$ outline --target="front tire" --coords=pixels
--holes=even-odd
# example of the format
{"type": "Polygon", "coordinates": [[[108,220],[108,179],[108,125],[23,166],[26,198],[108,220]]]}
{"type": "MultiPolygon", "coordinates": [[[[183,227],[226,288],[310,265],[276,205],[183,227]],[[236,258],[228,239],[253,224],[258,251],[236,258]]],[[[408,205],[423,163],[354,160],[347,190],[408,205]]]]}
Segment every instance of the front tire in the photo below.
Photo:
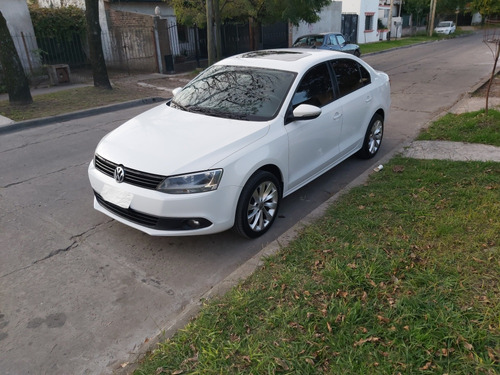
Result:
{"type": "Polygon", "coordinates": [[[276,218],[282,194],[281,186],[276,176],[269,172],[263,171],[258,171],[252,175],[244,187],[241,194],[237,205],[234,229],[238,234],[248,238],[256,238],[267,232],[276,218]]]}
{"type": "Polygon", "coordinates": [[[363,143],[362,148],[358,151],[358,156],[364,159],[369,159],[375,156],[379,149],[381,145],[383,136],[384,124],[384,120],[382,116],[376,113],[372,118],[366,132],[363,143]]]}

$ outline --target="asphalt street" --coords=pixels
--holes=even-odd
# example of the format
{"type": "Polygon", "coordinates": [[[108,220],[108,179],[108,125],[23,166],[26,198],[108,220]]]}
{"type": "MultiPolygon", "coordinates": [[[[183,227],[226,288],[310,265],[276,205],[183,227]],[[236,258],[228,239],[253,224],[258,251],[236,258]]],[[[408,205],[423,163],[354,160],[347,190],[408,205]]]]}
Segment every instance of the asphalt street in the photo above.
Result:
{"type": "Polygon", "coordinates": [[[160,339],[173,333],[198,311],[201,299],[225,290],[257,267],[261,255],[277,250],[293,238],[299,226],[320,217],[324,207],[347,187],[361,183],[376,165],[383,163],[414,138],[421,128],[453,106],[470,91],[485,81],[491,72],[493,60],[490,50],[482,43],[482,34],[464,37],[363,57],[367,62],[391,75],[392,105],[381,152],[374,161],[362,161],[352,158],[284,200],[280,216],[272,230],[256,241],[243,240],[231,232],[204,237],[168,238],[151,237],[113,221],[92,209],[92,195],[86,171],[96,145],[103,135],[135,115],[156,104],[125,109],[0,135],[0,245],[2,260],[0,264],[0,374],[106,374],[130,369],[129,363],[160,339]]]}

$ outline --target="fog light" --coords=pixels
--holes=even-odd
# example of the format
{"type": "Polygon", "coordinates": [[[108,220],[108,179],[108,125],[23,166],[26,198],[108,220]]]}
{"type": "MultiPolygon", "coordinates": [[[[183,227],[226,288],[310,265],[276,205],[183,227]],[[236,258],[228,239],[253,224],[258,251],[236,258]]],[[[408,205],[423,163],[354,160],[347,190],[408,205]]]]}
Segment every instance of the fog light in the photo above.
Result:
{"type": "Polygon", "coordinates": [[[189,221],[188,219],[188,224],[191,228],[196,229],[200,228],[201,224],[199,220],[195,219],[190,219],[189,221]]]}

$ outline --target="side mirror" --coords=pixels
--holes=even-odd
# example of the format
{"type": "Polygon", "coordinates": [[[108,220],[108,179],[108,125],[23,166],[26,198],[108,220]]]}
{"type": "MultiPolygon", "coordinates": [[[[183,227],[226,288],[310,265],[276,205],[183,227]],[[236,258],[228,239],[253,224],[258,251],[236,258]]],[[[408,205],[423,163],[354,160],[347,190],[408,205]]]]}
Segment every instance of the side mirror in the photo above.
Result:
{"type": "Polygon", "coordinates": [[[304,120],[309,120],[317,118],[322,112],[320,108],[312,105],[306,104],[302,104],[298,106],[287,116],[286,123],[289,123],[293,121],[304,120]]]}

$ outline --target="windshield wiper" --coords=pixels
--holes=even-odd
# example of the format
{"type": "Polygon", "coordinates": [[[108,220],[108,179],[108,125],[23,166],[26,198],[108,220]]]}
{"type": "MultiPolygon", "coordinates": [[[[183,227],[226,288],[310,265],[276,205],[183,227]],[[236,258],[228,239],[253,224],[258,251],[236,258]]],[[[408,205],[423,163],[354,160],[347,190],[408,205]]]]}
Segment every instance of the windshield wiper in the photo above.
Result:
{"type": "Polygon", "coordinates": [[[195,106],[190,106],[186,108],[189,112],[205,114],[211,116],[227,118],[234,119],[238,119],[242,120],[247,118],[247,116],[243,114],[239,114],[227,112],[222,111],[217,109],[195,106]]]}
{"type": "Polygon", "coordinates": [[[173,99],[169,102],[172,104],[177,108],[180,109],[184,111],[189,111],[188,108],[180,104],[174,100],[173,99]]]}

